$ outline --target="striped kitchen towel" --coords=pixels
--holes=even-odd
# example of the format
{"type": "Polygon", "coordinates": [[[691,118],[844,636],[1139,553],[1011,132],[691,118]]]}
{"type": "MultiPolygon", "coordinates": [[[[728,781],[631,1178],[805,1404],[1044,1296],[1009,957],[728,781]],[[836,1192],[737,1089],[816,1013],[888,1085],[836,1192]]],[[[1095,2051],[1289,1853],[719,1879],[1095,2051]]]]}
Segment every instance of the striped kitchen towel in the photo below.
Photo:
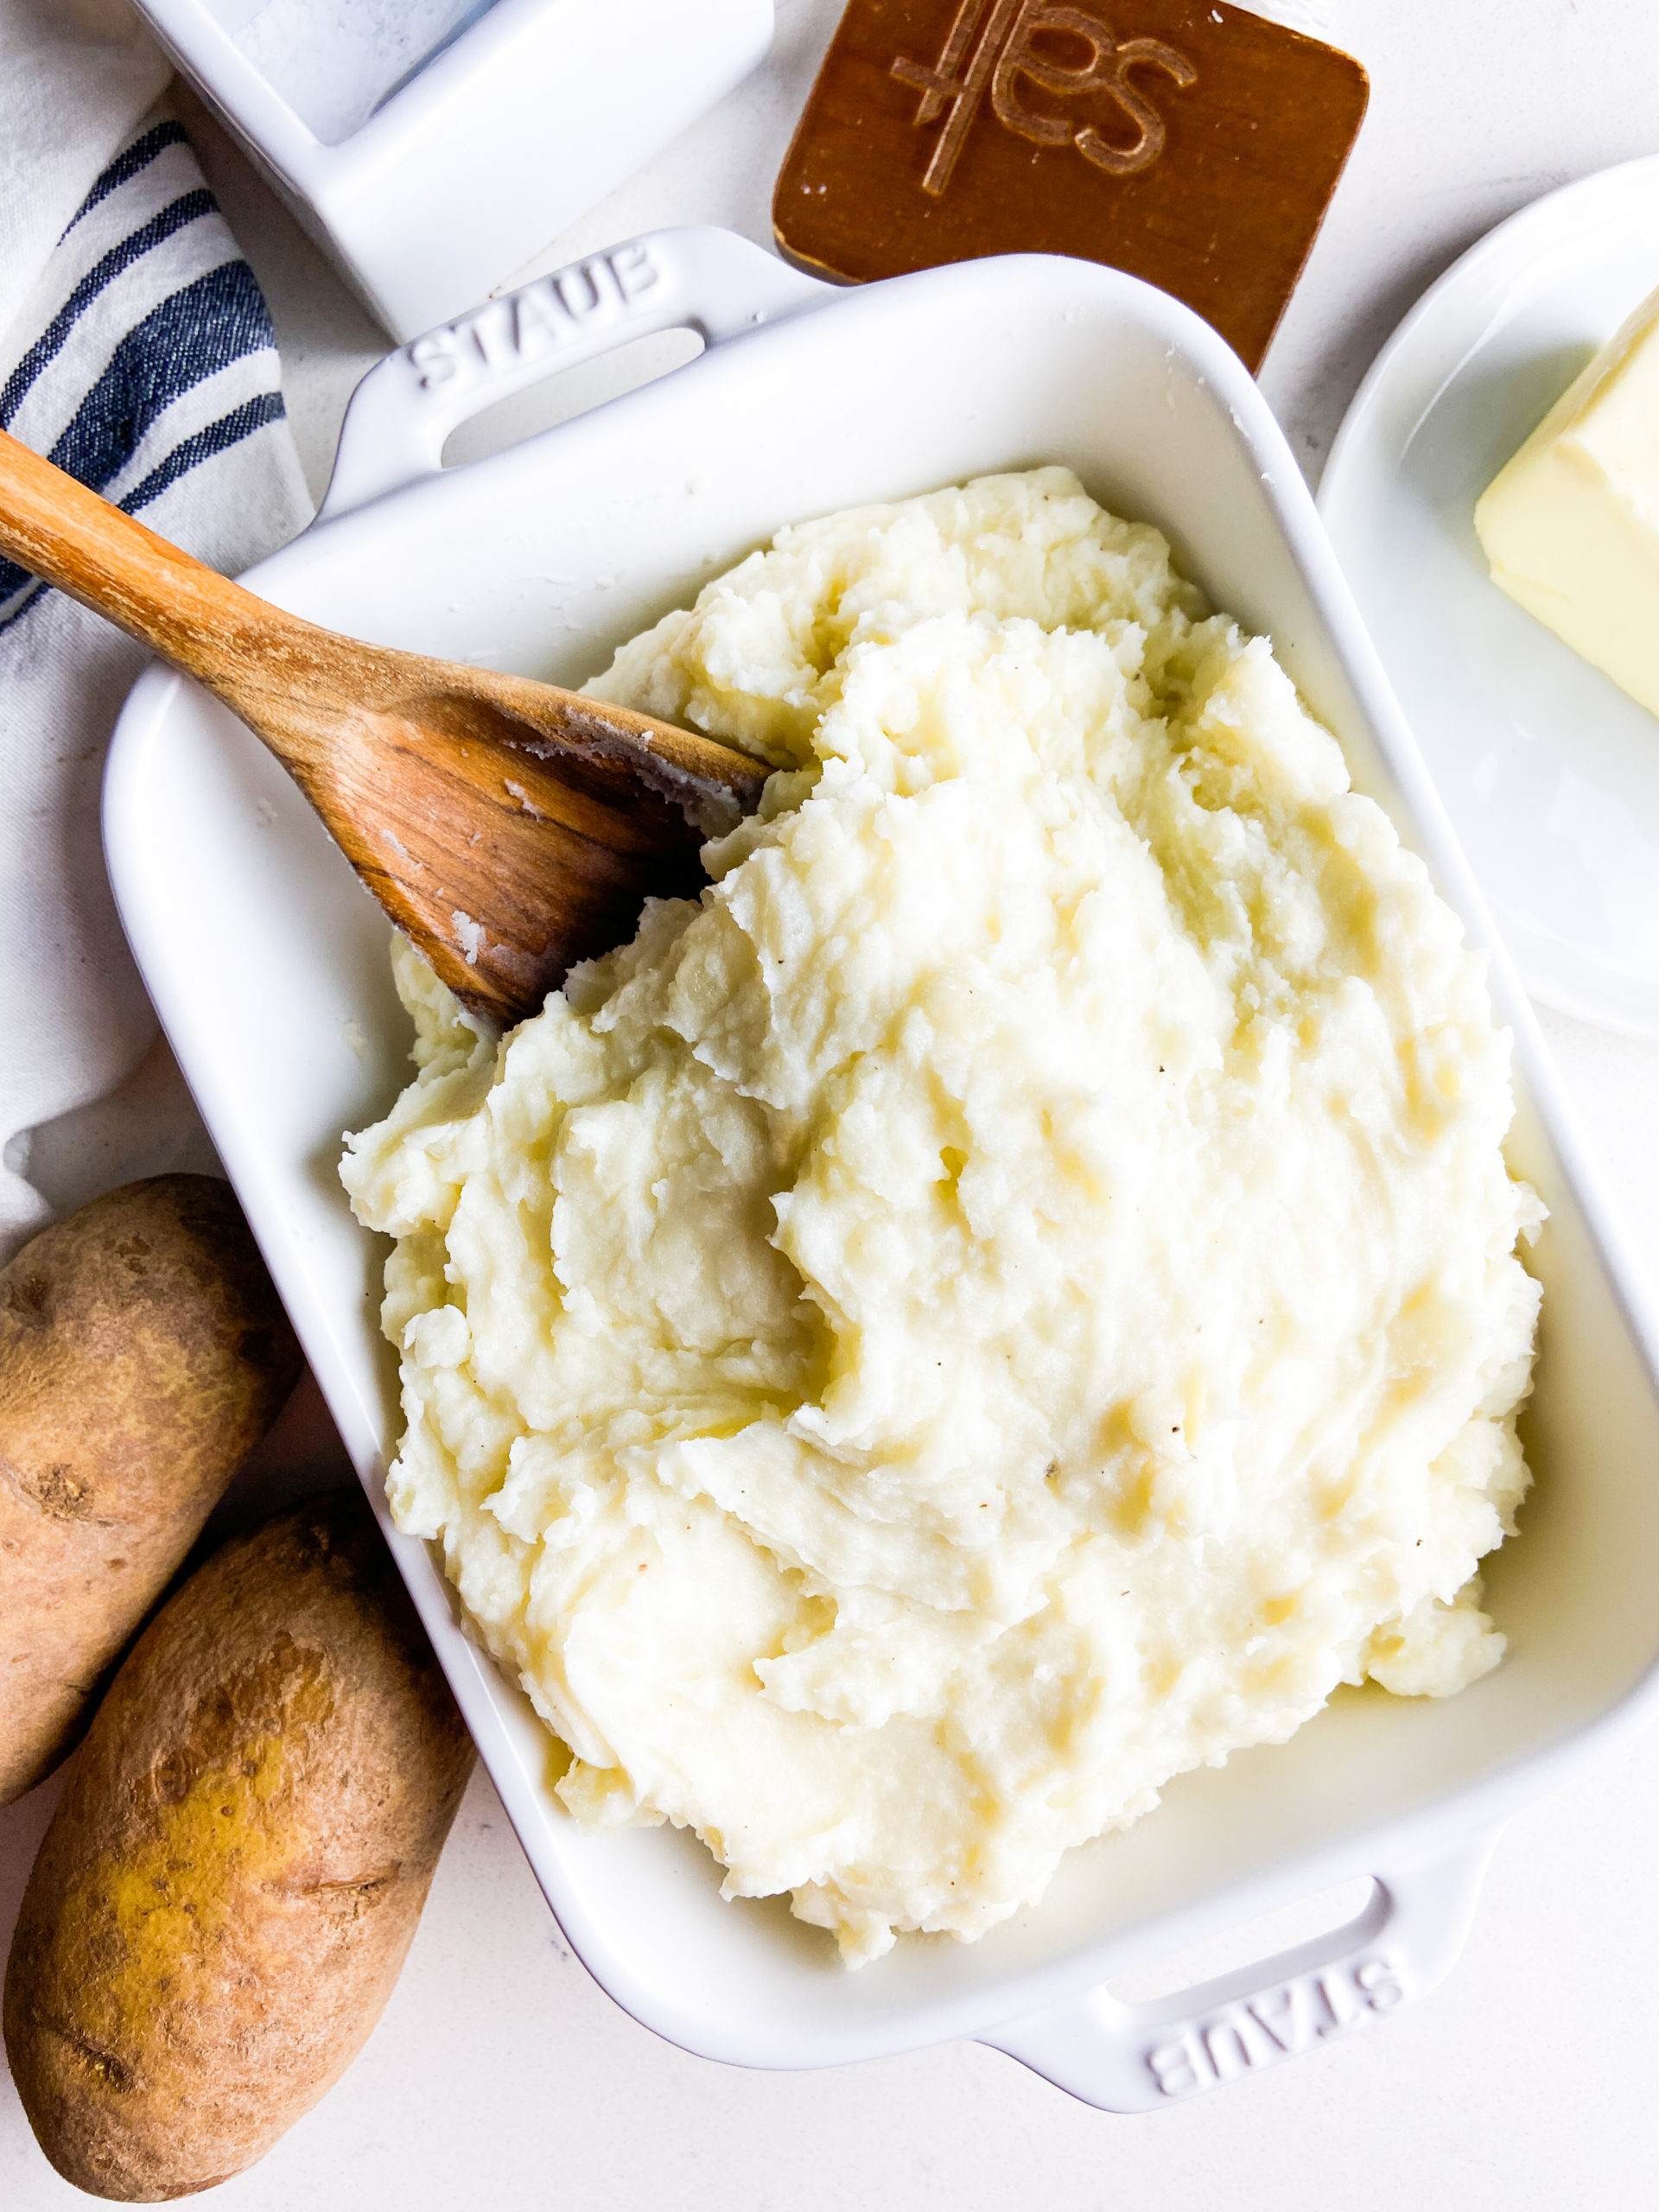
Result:
{"type": "MultiPolygon", "coordinates": [[[[93,0],[89,18],[117,27],[130,60],[111,73],[103,40],[104,79],[64,86],[65,15],[31,48],[44,0],[0,0],[0,127],[15,148],[32,114],[59,118],[41,189],[62,194],[72,175],[62,141],[66,112],[86,151],[79,188],[44,241],[26,175],[0,174],[0,304],[15,311],[0,338],[0,426],[222,571],[233,573],[291,537],[310,511],[283,409],[273,331],[260,291],[207,188],[182,128],[154,106],[134,124],[120,105],[166,74],[151,49],[105,0],[93,0]],[[19,258],[35,233],[34,281],[19,283],[19,258]]],[[[97,812],[103,760],[113,721],[145,655],[107,625],[0,558],[0,1262],[54,1214],[127,1177],[213,1160],[126,950],[103,867],[97,812]]]]}

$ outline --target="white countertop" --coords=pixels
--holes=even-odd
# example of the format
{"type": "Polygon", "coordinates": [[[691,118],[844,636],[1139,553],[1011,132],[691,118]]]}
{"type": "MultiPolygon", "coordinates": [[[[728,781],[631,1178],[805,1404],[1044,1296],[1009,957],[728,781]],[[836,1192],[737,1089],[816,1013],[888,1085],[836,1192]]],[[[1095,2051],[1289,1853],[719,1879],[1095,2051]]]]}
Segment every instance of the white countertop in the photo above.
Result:
{"type": "MultiPolygon", "coordinates": [[[[741,2073],[686,2056],[636,2026],[586,1977],[552,1923],[487,1782],[469,1789],[403,1980],[366,2050],[333,2094],[254,2171],[215,2194],[226,2212],[422,2212],[454,2206],[690,2212],[980,2212],[1036,2200],[1051,2212],[1128,2205],[1195,2212],[1395,2212],[1400,2206],[1646,2208],[1659,2170],[1659,2036],[1647,1985],[1659,1978],[1659,1719],[1589,1761],[1572,1785],[1516,1818],[1500,1843],[1467,1954],[1443,1989],[1382,2028],[1147,2120],[1096,2114],[989,2050],[962,2045],[815,2075],[741,2073]]],[[[1372,73],[1372,105],[1357,149],[1262,380],[1312,479],[1374,352],[1425,285],[1493,223],[1564,181],[1659,148],[1659,12],[1650,0],[1326,0],[1320,12],[1372,73]]],[[[542,266],[664,223],[715,220],[768,241],[770,187],[841,0],[780,0],[778,43],[766,68],[550,250],[542,266]]],[[[276,317],[290,408],[314,490],[321,489],[346,397],[385,341],[198,105],[181,109],[276,317]]],[[[1546,1016],[1546,1027],[1638,1254],[1659,1238],[1659,1052],[1546,1016]]],[[[0,2207],[27,2212],[80,2202],[37,2152],[8,2080],[0,2078],[0,2207]]],[[[52,1783],[0,1815],[0,1940],[3,1940],[57,1790],[52,1783]]],[[[497,443],[616,388],[589,372],[578,395],[552,388],[500,410],[497,443]]],[[[267,1461],[273,1499],[295,1465],[328,1450],[326,1428],[296,1416],[267,1461]]]]}

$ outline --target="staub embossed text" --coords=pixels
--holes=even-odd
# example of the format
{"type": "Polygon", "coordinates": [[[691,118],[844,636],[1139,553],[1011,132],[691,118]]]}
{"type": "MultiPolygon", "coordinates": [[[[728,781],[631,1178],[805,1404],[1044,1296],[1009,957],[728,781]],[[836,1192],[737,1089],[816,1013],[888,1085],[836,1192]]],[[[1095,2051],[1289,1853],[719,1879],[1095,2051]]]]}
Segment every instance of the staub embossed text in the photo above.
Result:
{"type": "Polygon", "coordinates": [[[1130,78],[1131,70],[1160,72],[1181,88],[1197,82],[1197,70],[1185,56],[1162,41],[1142,37],[1119,41],[1103,20],[1075,6],[1046,4],[1046,0],[962,0],[939,59],[933,66],[899,57],[892,63],[892,76],[921,90],[915,121],[920,128],[946,118],[923,180],[923,190],[937,198],[945,193],[979,107],[988,88],[993,114],[1005,128],[1039,146],[1071,144],[1092,165],[1115,176],[1127,177],[1152,166],[1165,148],[1166,129],[1162,116],[1130,78]],[[1090,124],[1077,128],[1068,118],[1033,110],[1022,99],[1022,81],[1042,91],[1063,96],[1103,92],[1138,133],[1131,143],[1117,144],[1090,124]],[[1069,63],[1055,56],[1067,46],[1086,49],[1086,59],[1069,63]]]}
{"type": "Polygon", "coordinates": [[[1145,2063],[1163,2096],[1177,2099],[1294,2055],[1318,2041],[1349,2031],[1403,2002],[1408,1993],[1399,1964],[1387,1955],[1369,1955],[1344,1965],[1298,1978],[1181,2026],[1145,2052],[1145,2063]]]}
{"type": "Polygon", "coordinates": [[[555,353],[582,331],[622,321],[632,302],[662,282],[662,273],[646,242],[637,240],[530,283],[504,299],[492,301],[455,322],[423,335],[404,350],[423,391],[448,393],[492,372],[555,353]]]}

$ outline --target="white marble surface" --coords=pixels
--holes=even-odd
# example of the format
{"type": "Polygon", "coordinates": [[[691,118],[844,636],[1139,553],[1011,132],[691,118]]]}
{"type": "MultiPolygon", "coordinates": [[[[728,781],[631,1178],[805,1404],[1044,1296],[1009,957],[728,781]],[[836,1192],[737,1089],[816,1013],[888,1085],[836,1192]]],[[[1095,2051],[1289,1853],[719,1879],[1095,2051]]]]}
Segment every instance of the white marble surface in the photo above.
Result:
{"type": "MultiPolygon", "coordinates": [[[[1659,1980],[1659,1923],[1652,1874],[1659,1832],[1659,1718],[1587,1763],[1573,1783],[1516,1819],[1501,1843],[1468,1953],[1447,1986],[1385,2028],[1146,2120],[1099,2116],[986,2050],[957,2046],[818,2075],[741,2074],[685,2056],[638,2029],[592,1985],[551,1923],[487,1783],[470,1789],[403,1980],[367,2050],[341,2084],[258,2168],[218,2193],[226,2212],[547,2206],[710,2212],[982,2212],[1034,2200],[1058,2212],[1125,2204],[1204,2212],[1462,2207],[1616,2211],[1651,2204],[1659,2164],[1658,2037],[1649,1986],[1659,1980]]],[[[1373,104],[1357,150],[1262,379],[1312,478],[1366,363],[1422,287],[1497,219],[1565,180],[1659,148],[1659,15],[1651,0],[1321,0],[1324,17],[1372,71],[1373,104]]],[[[840,0],[780,0],[779,40],[769,67],[549,251],[544,266],[651,225],[719,220],[766,239],[770,185],[840,0]]],[[[382,345],[372,324],[196,106],[184,113],[276,313],[307,471],[320,489],[345,397],[382,345]]],[[[1641,1250],[1659,1233],[1659,1053],[1551,1019],[1547,1024],[1592,1144],[1641,1250]]],[[[35,2212],[74,2201],[36,2152],[9,2082],[0,2082],[0,2206],[35,2212]]],[[[56,1792],[51,1783],[0,1816],[0,1937],[3,1937],[56,1792]]],[[[308,1478],[327,1451],[326,1430],[297,1411],[260,1482],[271,1496],[308,1478]]],[[[603,395],[593,377],[581,389],[522,402],[478,435],[505,436],[603,395]]]]}

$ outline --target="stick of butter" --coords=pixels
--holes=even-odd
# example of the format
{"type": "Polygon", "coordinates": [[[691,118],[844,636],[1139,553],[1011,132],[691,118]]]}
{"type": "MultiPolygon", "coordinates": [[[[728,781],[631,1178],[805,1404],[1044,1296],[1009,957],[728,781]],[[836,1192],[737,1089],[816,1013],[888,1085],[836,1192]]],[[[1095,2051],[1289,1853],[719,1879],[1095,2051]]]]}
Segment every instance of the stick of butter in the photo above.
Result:
{"type": "Polygon", "coordinates": [[[1651,712],[1659,715],[1659,291],[1643,303],[1566,391],[1483,494],[1475,509],[1475,526],[1495,581],[1506,593],[1651,712]]]}

